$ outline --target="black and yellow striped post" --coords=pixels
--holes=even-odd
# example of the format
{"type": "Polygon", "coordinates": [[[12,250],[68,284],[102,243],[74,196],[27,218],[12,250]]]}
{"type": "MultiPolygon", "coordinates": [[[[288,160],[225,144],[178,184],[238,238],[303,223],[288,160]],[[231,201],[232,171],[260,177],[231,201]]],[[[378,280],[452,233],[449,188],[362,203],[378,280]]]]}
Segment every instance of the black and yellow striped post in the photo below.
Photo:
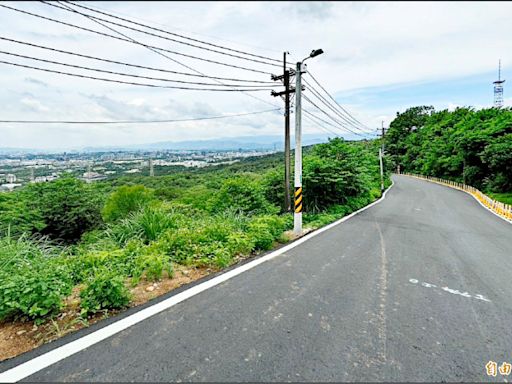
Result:
{"type": "Polygon", "coordinates": [[[303,196],[302,195],[302,187],[297,187],[295,188],[294,209],[295,213],[302,213],[302,206],[303,208],[302,200],[303,196]]]}

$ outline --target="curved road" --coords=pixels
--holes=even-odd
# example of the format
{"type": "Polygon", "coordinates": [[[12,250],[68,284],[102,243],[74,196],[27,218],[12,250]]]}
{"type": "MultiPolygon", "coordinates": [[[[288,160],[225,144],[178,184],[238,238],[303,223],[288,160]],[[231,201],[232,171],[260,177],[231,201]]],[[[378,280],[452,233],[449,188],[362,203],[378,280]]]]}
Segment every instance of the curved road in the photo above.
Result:
{"type": "MultiPolygon", "coordinates": [[[[512,379],[512,375],[489,378],[484,367],[489,360],[512,363],[512,226],[481,207],[470,195],[439,185],[403,176],[394,176],[395,184],[384,201],[279,256],[164,311],[109,338],[28,377],[28,381],[472,381],[512,379]]],[[[0,370],[4,370],[32,356],[28,354],[0,364],[0,370]]]]}

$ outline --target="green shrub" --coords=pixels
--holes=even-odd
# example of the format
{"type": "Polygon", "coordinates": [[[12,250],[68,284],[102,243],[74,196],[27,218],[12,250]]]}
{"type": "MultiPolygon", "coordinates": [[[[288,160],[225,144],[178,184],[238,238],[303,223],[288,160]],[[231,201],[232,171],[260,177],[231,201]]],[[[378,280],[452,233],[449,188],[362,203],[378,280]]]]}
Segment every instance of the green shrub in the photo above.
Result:
{"type": "Polygon", "coordinates": [[[100,268],[95,271],[95,275],[88,281],[84,289],[80,292],[82,315],[86,315],[90,313],[94,313],[106,309],[119,309],[127,306],[130,300],[130,295],[128,290],[124,284],[124,278],[116,273],[106,268],[100,268]]]}
{"type": "Polygon", "coordinates": [[[63,252],[43,240],[33,240],[22,237],[15,241],[9,238],[0,239],[0,320],[12,317],[26,316],[30,318],[39,318],[57,311],[61,308],[63,298],[70,294],[72,286],[70,275],[65,265],[60,264],[63,252]]]}
{"type": "Polygon", "coordinates": [[[249,237],[254,244],[254,248],[257,250],[267,250],[272,248],[273,242],[275,238],[272,234],[267,225],[263,223],[257,222],[249,224],[248,233],[247,231],[249,237]]]}
{"type": "Polygon", "coordinates": [[[263,188],[260,183],[246,178],[239,177],[235,178],[227,179],[211,201],[210,211],[217,213],[230,210],[243,214],[250,215],[270,213],[276,213],[280,210],[268,202],[265,197],[263,188]]]}
{"type": "Polygon", "coordinates": [[[53,240],[61,241],[67,243],[76,243],[85,232],[99,227],[102,223],[100,208],[102,204],[102,195],[97,193],[92,186],[71,177],[65,177],[48,183],[29,184],[23,191],[26,198],[25,204],[31,207],[36,206],[38,213],[37,218],[45,224],[39,228],[39,233],[49,237],[53,240]]]}
{"type": "Polygon", "coordinates": [[[276,238],[281,235],[281,234],[285,229],[286,223],[284,217],[269,215],[259,216],[252,219],[249,224],[249,229],[254,226],[260,225],[266,226],[272,235],[276,238]]]}
{"type": "Polygon", "coordinates": [[[132,186],[122,186],[116,189],[108,198],[102,211],[103,219],[107,222],[112,222],[127,217],[130,213],[135,212],[150,203],[153,199],[153,191],[141,185],[134,185],[132,186]]]}
{"type": "Polygon", "coordinates": [[[250,254],[253,249],[255,248],[255,244],[254,240],[250,238],[249,234],[239,231],[229,234],[227,241],[227,247],[233,255],[246,255],[250,254]]]}
{"type": "Polygon", "coordinates": [[[148,280],[157,281],[161,279],[164,271],[168,272],[169,277],[173,277],[173,269],[170,257],[163,252],[163,248],[160,243],[154,243],[149,246],[144,248],[140,254],[134,259],[134,266],[132,274],[132,284],[136,285],[144,273],[148,280]]]}

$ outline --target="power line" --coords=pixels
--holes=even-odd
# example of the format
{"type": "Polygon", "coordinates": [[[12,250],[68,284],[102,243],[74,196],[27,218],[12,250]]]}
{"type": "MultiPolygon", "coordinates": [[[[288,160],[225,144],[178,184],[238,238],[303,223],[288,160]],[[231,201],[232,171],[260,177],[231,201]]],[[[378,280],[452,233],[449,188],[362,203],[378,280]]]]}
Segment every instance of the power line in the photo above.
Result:
{"type": "MultiPolygon", "coordinates": [[[[56,5],[43,0],[40,0],[43,4],[85,16],[124,28],[169,41],[216,53],[240,59],[263,64],[280,67],[280,64],[271,63],[260,60],[245,57],[224,52],[209,48],[203,47],[193,44],[181,41],[150,32],[117,23],[113,21],[81,12],[71,8],[56,5]]],[[[110,17],[130,22],[132,22],[103,12],[92,10],[92,11],[107,15],[110,17]]],[[[66,1],[66,3],[71,4],[77,7],[88,9],[90,8],[66,1]]],[[[156,30],[158,29],[149,26],[143,25],[145,28],[156,30]]],[[[133,24],[142,25],[139,23],[135,23],[133,24]]]]}
{"type": "MultiPolygon", "coordinates": [[[[338,126],[337,126],[322,118],[303,108],[302,111],[308,115],[314,118],[323,123],[335,128],[339,130],[341,130],[343,129],[338,126]]],[[[344,132],[342,133],[346,133],[348,132],[344,132]]]]}
{"type": "Polygon", "coordinates": [[[277,85],[270,85],[266,86],[258,85],[226,85],[211,83],[207,83],[195,82],[180,80],[176,80],[138,75],[100,69],[65,63],[57,61],[43,59],[9,52],[3,51],[0,50],[0,53],[17,57],[34,60],[47,63],[60,65],[68,67],[76,68],[85,70],[98,72],[112,74],[122,76],[140,78],[148,80],[153,80],[169,82],[188,84],[196,85],[217,86],[227,86],[235,88],[240,87],[258,88],[267,87],[263,89],[268,89],[268,87],[274,87],[277,85]]]}
{"type": "Polygon", "coordinates": [[[337,119],[333,117],[327,112],[321,108],[315,103],[308,98],[307,96],[303,96],[306,101],[307,101],[325,115],[335,122],[341,127],[346,130],[356,135],[364,137],[364,135],[354,131],[338,121],[337,119]]]}
{"type": "MultiPolygon", "coordinates": [[[[80,26],[44,16],[36,14],[23,10],[12,7],[2,4],[0,6],[17,12],[27,14],[39,18],[78,29],[108,37],[122,41],[128,42],[144,46],[153,49],[202,61],[243,70],[270,75],[272,73],[251,68],[239,66],[232,64],[221,62],[200,57],[170,50],[163,48],[150,45],[138,42],[132,39],[118,37],[113,35],[80,26]]],[[[90,18],[90,16],[86,15],[85,16],[90,18]]]]}
{"type": "Polygon", "coordinates": [[[219,119],[252,115],[267,113],[280,110],[280,108],[237,114],[215,116],[211,116],[195,118],[183,119],[161,120],[142,120],[136,121],[132,120],[120,121],[76,121],[54,120],[0,120],[0,123],[13,123],[36,124],[134,124],[157,123],[165,123],[184,122],[206,120],[219,119]]]}
{"type": "Polygon", "coordinates": [[[354,117],[337,102],[331,95],[316,79],[309,70],[308,73],[314,81],[329,97],[339,108],[345,112],[354,123],[358,124],[363,128],[368,130],[369,128],[354,117]]]}
{"type": "MultiPolygon", "coordinates": [[[[105,24],[86,15],[83,15],[88,19],[120,35],[132,42],[132,43],[140,45],[161,56],[167,58],[167,59],[199,74],[203,75],[205,74],[195,69],[188,65],[184,64],[177,60],[151,47],[141,43],[134,39],[124,34],[109,26],[105,25],[105,24]]],[[[276,104],[269,102],[251,94],[242,93],[247,96],[255,99],[266,104],[271,105],[274,107],[278,107],[276,104]]],[[[215,80],[218,84],[223,84],[221,81],[215,80]]],[[[237,91],[244,92],[237,89],[233,89],[237,91]]],[[[64,6],[69,8],[69,6],[65,5],[64,6]]]]}
{"type": "Polygon", "coordinates": [[[362,132],[364,132],[360,127],[356,125],[345,117],[340,111],[330,104],[327,99],[320,94],[310,83],[305,80],[304,81],[307,86],[308,84],[309,89],[316,98],[320,101],[338,116],[346,123],[353,128],[362,132]]]}
{"type": "Polygon", "coordinates": [[[135,21],[116,16],[110,13],[100,11],[96,9],[82,5],[77,4],[71,1],[64,1],[67,3],[94,12],[98,13],[120,20],[124,21],[150,29],[165,33],[171,35],[176,36],[188,40],[211,46],[222,49],[246,55],[280,63],[280,60],[275,59],[268,57],[254,54],[215,44],[196,39],[172,32],[154,27],[151,27],[145,24],[136,22],[135,21]]]}
{"type": "MultiPolygon", "coordinates": [[[[339,134],[324,126],[319,124],[307,115],[305,115],[304,118],[305,118],[315,125],[317,127],[323,130],[336,136],[337,137],[341,137],[339,134]]],[[[303,111],[305,111],[304,109],[303,111]]]]}
{"type": "Polygon", "coordinates": [[[10,62],[0,60],[0,63],[14,66],[27,68],[41,71],[76,77],[95,80],[129,85],[143,86],[148,87],[155,88],[178,89],[185,90],[208,91],[231,92],[241,91],[245,92],[258,91],[267,91],[271,88],[251,89],[226,89],[196,88],[176,86],[157,85],[153,84],[130,82],[120,80],[116,80],[104,78],[100,78],[91,76],[83,75],[60,71],[26,65],[10,62]]]}
{"type": "Polygon", "coordinates": [[[259,83],[269,85],[274,83],[269,81],[253,80],[234,78],[218,77],[206,75],[183,72],[170,70],[159,68],[140,65],[118,61],[87,55],[55,48],[18,40],[0,36],[0,40],[3,40],[15,43],[38,48],[51,51],[98,61],[104,62],[136,68],[149,70],[180,75],[213,79],[228,81],[238,82],[259,83]]]}

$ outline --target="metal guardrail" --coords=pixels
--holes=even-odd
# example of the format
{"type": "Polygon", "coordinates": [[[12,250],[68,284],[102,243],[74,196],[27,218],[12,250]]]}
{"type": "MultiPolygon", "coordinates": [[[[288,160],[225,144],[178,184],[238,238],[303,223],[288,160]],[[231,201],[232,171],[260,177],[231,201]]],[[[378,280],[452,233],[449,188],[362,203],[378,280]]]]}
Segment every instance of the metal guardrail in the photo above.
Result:
{"type": "Polygon", "coordinates": [[[479,190],[474,187],[465,184],[452,181],[448,180],[441,179],[436,177],[426,176],[417,174],[407,173],[402,173],[400,174],[420,179],[429,181],[443,185],[463,191],[468,193],[475,197],[479,201],[486,207],[495,213],[499,215],[512,222],[512,205],[506,204],[495,200],[486,195],[479,190]]]}

